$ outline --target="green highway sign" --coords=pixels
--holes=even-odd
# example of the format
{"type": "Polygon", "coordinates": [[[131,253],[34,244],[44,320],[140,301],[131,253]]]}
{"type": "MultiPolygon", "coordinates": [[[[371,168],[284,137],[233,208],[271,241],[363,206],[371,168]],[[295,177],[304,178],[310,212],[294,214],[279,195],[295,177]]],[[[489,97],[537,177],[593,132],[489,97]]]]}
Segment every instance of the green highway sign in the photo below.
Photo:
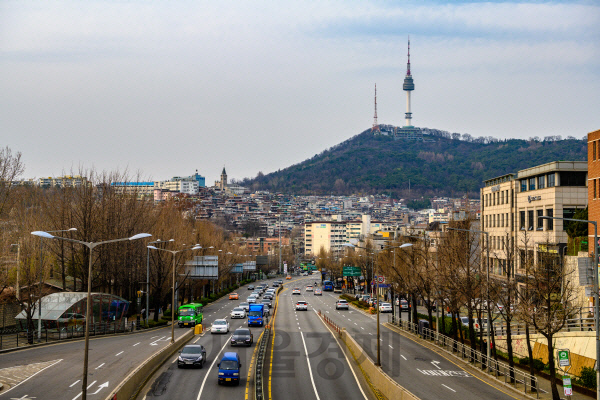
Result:
{"type": "Polygon", "coordinates": [[[362,275],[360,267],[348,266],[343,266],[343,276],[350,276],[354,277],[355,276],[357,277],[362,275]]]}

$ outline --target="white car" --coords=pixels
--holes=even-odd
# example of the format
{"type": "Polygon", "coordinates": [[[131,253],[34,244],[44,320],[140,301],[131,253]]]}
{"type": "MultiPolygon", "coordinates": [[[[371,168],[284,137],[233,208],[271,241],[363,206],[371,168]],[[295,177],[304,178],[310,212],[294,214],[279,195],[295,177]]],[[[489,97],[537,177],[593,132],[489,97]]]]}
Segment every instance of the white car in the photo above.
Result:
{"type": "Polygon", "coordinates": [[[381,304],[379,307],[379,312],[382,313],[388,312],[391,313],[392,311],[392,307],[390,303],[381,303],[381,304]]]}
{"type": "Polygon", "coordinates": [[[232,310],[231,315],[231,317],[232,319],[237,318],[242,318],[242,319],[246,317],[246,312],[244,308],[240,307],[236,307],[232,310]]]}
{"type": "Polygon", "coordinates": [[[296,304],[295,308],[298,312],[300,310],[307,311],[308,309],[308,305],[306,301],[298,301],[296,304]]]}
{"type": "Polygon", "coordinates": [[[348,302],[345,300],[338,300],[336,303],[336,310],[340,309],[344,309],[348,310],[349,308],[348,302]]]}
{"type": "Polygon", "coordinates": [[[298,288],[294,288],[292,291],[292,295],[301,295],[301,290],[298,288]]]}
{"type": "Polygon", "coordinates": [[[247,302],[251,304],[256,303],[257,301],[257,297],[253,296],[250,296],[247,298],[247,302]]]}
{"type": "Polygon", "coordinates": [[[213,322],[213,323],[211,327],[211,334],[218,333],[228,333],[230,328],[229,329],[229,324],[227,320],[223,319],[218,319],[213,322]]]}
{"type": "Polygon", "coordinates": [[[241,302],[239,305],[240,308],[244,309],[245,312],[248,312],[249,310],[249,303],[247,302],[241,302]]]}
{"type": "Polygon", "coordinates": [[[313,286],[309,285],[310,286],[307,286],[305,290],[308,292],[310,291],[311,293],[313,290],[313,286]]]}

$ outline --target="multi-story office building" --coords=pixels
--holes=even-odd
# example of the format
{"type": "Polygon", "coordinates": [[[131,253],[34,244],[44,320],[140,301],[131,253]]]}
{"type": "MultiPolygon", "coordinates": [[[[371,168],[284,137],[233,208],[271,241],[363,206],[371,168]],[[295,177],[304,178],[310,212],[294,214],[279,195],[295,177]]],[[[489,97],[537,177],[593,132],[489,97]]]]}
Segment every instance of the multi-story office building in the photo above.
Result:
{"type": "Polygon", "coordinates": [[[87,177],[83,177],[76,175],[78,176],[67,176],[59,177],[51,178],[53,177],[45,178],[39,178],[38,183],[39,187],[56,187],[60,188],[71,187],[79,187],[83,185],[88,183],[87,177]]]}
{"type": "Polygon", "coordinates": [[[561,161],[549,163],[519,171],[515,174],[508,174],[485,181],[481,193],[481,224],[482,230],[489,233],[489,239],[491,274],[498,276],[505,276],[510,273],[516,276],[518,281],[525,273],[525,264],[527,260],[537,264],[539,254],[543,252],[559,258],[568,240],[563,221],[540,218],[544,216],[572,218],[577,209],[586,208],[588,201],[587,174],[587,161],[561,161]],[[512,257],[517,270],[507,271],[507,257],[512,257]]]}
{"type": "Polygon", "coordinates": [[[325,252],[339,253],[344,249],[342,245],[347,242],[346,237],[346,221],[314,221],[305,223],[305,255],[318,255],[322,248],[325,252]]]}

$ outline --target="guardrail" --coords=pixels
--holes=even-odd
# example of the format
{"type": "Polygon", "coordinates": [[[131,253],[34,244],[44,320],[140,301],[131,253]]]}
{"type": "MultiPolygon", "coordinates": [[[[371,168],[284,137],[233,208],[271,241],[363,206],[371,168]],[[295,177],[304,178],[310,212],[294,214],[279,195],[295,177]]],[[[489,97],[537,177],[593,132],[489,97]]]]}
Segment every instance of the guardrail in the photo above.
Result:
{"type": "MultiPolygon", "coordinates": [[[[38,338],[38,333],[37,329],[30,331],[22,331],[18,328],[8,329],[3,329],[0,335],[0,350],[5,350],[17,348],[40,343],[47,343],[81,337],[85,337],[85,325],[76,325],[61,329],[42,329],[40,341],[38,338]]],[[[134,321],[127,324],[121,323],[96,323],[91,325],[89,332],[90,336],[115,334],[129,332],[133,332],[136,326],[134,321]]]]}
{"type": "Polygon", "coordinates": [[[431,341],[446,352],[457,358],[460,358],[479,368],[483,371],[499,380],[503,379],[505,384],[511,384],[517,389],[522,390],[526,393],[535,394],[539,399],[539,391],[541,390],[538,385],[537,377],[530,374],[500,361],[490,358],[488,364],[487,355],[447,336],[438,333],[434,330],[424,327],[420,328],[417,324],[402,320],[395,319],[395,316],[389,316],[388,322],[398,327],[403,330],[420,336],[424,339],[431,341]]]}
{"type": "Polygon", "coordinates": [[[263,332],[263,333],[258,344],[258,352],[257,357],[255,362],[254,373],[255,400],[260,400],[264,399],[264,390],[263,369],[266,352],[271,330],[268,326],[263,332]]]}

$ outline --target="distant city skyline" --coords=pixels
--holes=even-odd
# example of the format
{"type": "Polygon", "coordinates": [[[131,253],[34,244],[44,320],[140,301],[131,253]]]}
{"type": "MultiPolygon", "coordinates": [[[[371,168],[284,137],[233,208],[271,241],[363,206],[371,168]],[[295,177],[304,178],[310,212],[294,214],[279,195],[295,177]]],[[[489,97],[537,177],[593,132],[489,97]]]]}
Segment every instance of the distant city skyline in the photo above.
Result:
{"type": "Polygon", "coordinates": [[[411,72],[417,84],[412,96],[413,125],[469,134],[475,137],[524,138],[557,135],[580,138],[599,128],[600,58],[600,5],[594,1],[522,2],[408,1],[391,4],[384,1],[277,2],[129,1],[100,0],[51,2],[7,1],[0,3],[0,91],[0,127],[4,145],[22,153],[26,179],[77,173],[80,168],[101,171],[128,171],[132,179],[139,173],[141,180],[162,180],[199,171],[209,186],[218,179],[224,165],[231,181],[268,173],[301,162],[373,126],[373,86],[377,84],[378,124],[404,125],[407,97],[401,86],[406,73],[408,35],[411,41],[411,72]]]}

